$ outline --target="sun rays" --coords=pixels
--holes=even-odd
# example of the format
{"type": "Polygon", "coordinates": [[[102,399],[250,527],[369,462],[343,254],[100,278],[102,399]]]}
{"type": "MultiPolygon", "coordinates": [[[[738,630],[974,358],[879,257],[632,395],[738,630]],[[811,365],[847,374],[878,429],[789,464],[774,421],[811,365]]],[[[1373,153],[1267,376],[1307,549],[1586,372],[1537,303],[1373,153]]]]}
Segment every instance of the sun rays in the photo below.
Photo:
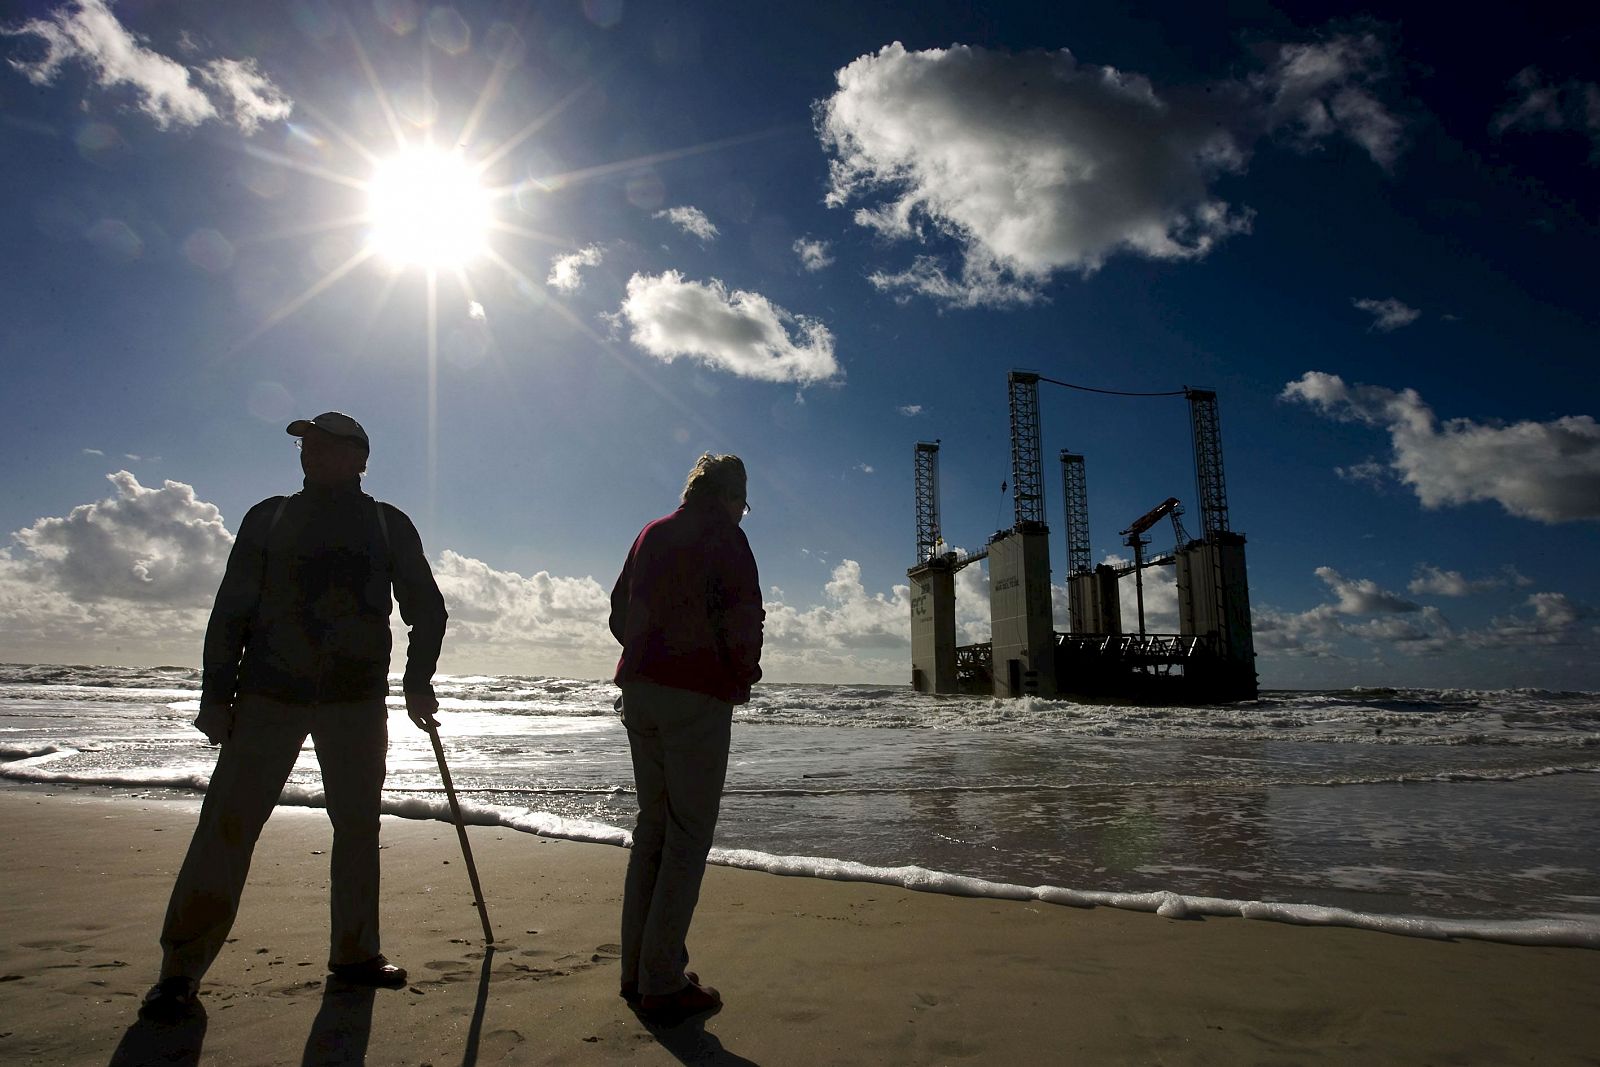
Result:
{"type": "MultiPolygon", "coordinates": [[[[599,84],[592,77],[528,115],[525,95],[513,105],[502,97],[513,62],[497,58],[455,129],[449,129],[433,96],[432,66],[425,45],[413,87],[427,107],[407,108],[408,92],[388,89],[354,26],[347,22],[343,28],[353,56],[352,72],[365,83],[355,98],[371,107],[375,122],[361,134],[348,129],[314,101],[296,102],[310,124],[280,152],[249,144],[242,150],[261,165],[306,176],[339,193],[321,213],[310,199],[298,219],[255,237],[255,242],[314,241],[338,253],[325,255],[315,276],[263,306],[256,324],[222,355],[233,358],[331,292],[376,269],[382,280],[364,327],[354,326],[363,344],[375,325],[387,317],[420,315],[417,355],[426,359],[427,521],[431,525],[437,490],[440,329],[450,330],[450,307],[463,307],[485,329],[488,321],[478,295],[488,280],[504,278],[525,298],[534,300],[603,351],[611,340],[571,309],[545,295],[534,260],[581,247],[544,208],[553,194],[699,154],[727,149],[788,131],[768,130],[574,168],[548,167],[549,173],[511,173],[513,153],[533,140],[599,84]],[[402,296],[408,278],[421,285],[421,307],[402,296]],[[328,157],[334,146],[341,150],[343,162],[328,157]]],[[[675,397],[663,397],[686,416],[700,423],[675,397]]]]}

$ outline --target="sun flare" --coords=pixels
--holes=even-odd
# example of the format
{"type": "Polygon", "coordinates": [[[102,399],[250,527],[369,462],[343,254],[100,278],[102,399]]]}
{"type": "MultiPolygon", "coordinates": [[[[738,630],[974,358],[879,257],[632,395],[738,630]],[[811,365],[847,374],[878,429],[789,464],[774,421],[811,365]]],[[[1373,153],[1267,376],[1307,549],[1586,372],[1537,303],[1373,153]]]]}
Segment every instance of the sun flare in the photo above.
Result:
{"type": "Polygon", "coordinates": [[[380,164],[368,182],[371,249],[396,266],[417,266],[434,269],[464,266],[486,250],[490,218],[488,194],[479,181],[479,174],[456,154],[430,149],[410,149],[389,158],[380,164]]]}

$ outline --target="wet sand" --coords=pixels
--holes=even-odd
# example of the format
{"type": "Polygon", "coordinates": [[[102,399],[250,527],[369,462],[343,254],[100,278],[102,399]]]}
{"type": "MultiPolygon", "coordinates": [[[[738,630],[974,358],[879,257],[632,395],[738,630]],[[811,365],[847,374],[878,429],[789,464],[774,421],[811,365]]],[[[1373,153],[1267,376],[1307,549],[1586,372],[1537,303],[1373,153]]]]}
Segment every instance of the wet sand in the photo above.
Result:
{"type": "Polygon", "coordinates": [[[943,896],[884,887],[711,868],[690,942],[696,971],[723,991],[727,1006],[704,1023],[652,1032],[617,998],[617,920],[625,851],[607,846],[543,840],[495,827],[469,829],[498,941],[487,954],[452,826],[384,818],[385,952],[411,971],[408,988],[373,992],[330,986],[325,971],[329,829],[321,811],[280,808],[261,838],[233,939],[203,984],[203,1015],[179,1027],[141,1024],[135,1012],[158,967],[158,925],[195,816],[196,802],[113,798],[91,791],[0,788],[6,875],[0,901],[0,1061],[10,1064],[677,1064],[1365,1064],[1600,1064],[1595,1005],[1600,1004],[1600,951],[1425,940],[1337,928],[1308,928],[1241,919],[1170,920],[1151,914],[943,896]]]}

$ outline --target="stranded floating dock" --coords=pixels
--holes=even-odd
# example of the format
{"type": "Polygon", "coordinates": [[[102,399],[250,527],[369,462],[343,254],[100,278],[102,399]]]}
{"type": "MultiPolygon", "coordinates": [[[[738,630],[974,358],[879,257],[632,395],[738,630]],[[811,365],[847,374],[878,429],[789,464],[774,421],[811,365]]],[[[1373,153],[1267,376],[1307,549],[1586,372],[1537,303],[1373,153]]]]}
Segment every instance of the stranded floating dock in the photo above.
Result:
{"type": "Polygon", "coordinates": [[[1121,532],[1135,559],[1128,567],[1091,566],[1084,455],[1061,450],[1067,560],[1068,632],[1054,631],[1048,529],[1045,519],[1038,385],[1041,381],[1090,392],[1110,393],[1069,384],[1015,369],[1008,374],[1014,525],[995,533],[982,551],[965,555],[943,550],[938,501],[938,441],[915,443],[917,562],[911,569],[912,685],[921,692],[1201,703],[1252,699],[1258,694],[1243,537],[1229,527],[1217,398],[1214,391],[1188,388],[1168,393],[1116,393],[1125,396],[1184,396],[1189,405],[1201,534],[1191,539],[1180,522],[1183,506],[1171,496],[1121,532]],[[991,642],[957,647],[955,643],[955,573],[982,559],[989,560],[991,642]],[[1142,571],[1153,566],[1176,567],[1179,633],[1146,633],[1142,571]],[[1124,633],[1119,579],[1131,573],[1135,579],[1137,632],[1124,633]],[[1146,559],[1147,531],[1169,519],[1176,539],[1171,552],[1146,559]]]}

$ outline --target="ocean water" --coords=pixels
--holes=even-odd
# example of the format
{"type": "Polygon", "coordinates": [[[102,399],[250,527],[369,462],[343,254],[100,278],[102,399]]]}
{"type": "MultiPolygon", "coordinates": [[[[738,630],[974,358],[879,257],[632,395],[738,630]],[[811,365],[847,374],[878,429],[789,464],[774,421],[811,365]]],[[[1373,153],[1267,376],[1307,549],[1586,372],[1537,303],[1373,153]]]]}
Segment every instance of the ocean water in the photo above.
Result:
{"type": "MultiPolygon", "coordinates": [[[[938,891],[1141,908],[1168,914],[1236,914],[1294,922],[1354,925],[1405,933],[1600,947],[1600,693],[1399,689],[1265,692],[1258,701],[1216,708],[1140,707],[921,695],[899,686],[764,684],[737,714],[715,862],[824,877],[874,880],[938,891]]],[[[544,677],[445,676],[437,681],[450,769],[471,821],[556,836],[623,845],[634,812],[627,744],[609,683],[544,677]]],[[[193,669],[0,665],[0,780],[108,786],[122,796],[159,797],[202,791],[216,753],[192,727],[200,676],[193,669]]],[[[412,818],[449,818],[430,743],[406,718],[398,692],[392,695],[386,811],[412,818]]],[[[283,803],[320,805],[319,776],[309,742],[284,794],[283,803]]]]}

